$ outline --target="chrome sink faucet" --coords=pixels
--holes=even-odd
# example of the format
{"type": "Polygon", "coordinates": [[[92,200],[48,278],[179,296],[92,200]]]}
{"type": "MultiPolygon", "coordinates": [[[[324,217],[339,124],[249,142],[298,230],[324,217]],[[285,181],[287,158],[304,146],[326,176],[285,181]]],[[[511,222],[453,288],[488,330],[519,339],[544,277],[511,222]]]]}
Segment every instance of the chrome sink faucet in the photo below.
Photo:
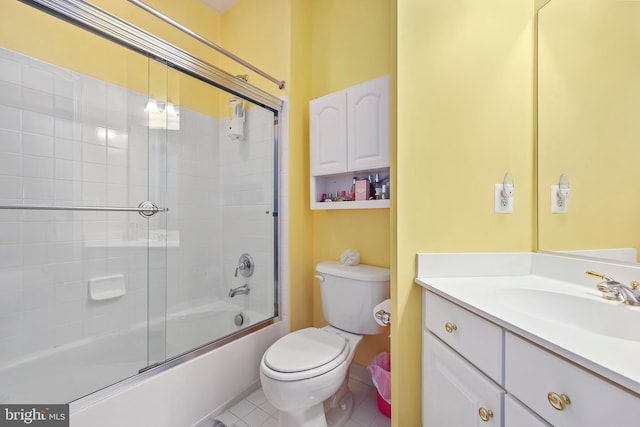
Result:
{"type": "Polygon", "coordinates": [[[640,283],[633,281],[628,285],[619,282],[608,276],[587,269],[586,274],[603,279],[604,280],[597,285],[597,289],[603,293],[602,298],[610,300],[617,300],[629,305],[640,305],[640,283]]]}

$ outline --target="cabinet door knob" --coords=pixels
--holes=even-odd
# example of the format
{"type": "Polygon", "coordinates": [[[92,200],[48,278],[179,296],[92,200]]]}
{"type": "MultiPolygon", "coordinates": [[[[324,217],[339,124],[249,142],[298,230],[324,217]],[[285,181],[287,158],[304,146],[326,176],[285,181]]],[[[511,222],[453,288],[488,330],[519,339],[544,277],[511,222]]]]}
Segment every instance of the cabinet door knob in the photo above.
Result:
{"type": "Polygon", "coordinates": [[[453,323],[449,322],[448,321],[445,325],[445,329],[448,333],[452,333],[452,332],[457,330],[457,325],[453,323]]]}
{"type": "Polygon", "coordinates": [[[479,408],[478,413],[480,417],[483,422],[488,422],[494,415],[492,410],[483,407],[479,408]]]}
{"type": "Polygon", "coordinates": [[[555,392],[549,392],[547,397],[549,402],[553,408],[557,410],[562,411],[571,403],[570,398],[565,394],[559,394],[555,392]]]}

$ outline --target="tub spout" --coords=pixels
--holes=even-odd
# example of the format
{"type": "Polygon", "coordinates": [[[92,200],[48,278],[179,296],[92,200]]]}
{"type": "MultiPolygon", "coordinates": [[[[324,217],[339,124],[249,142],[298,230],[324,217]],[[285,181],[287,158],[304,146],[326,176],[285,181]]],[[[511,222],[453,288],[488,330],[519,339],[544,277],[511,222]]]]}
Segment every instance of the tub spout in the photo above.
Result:
{"type": "Polygon", "coordinates": [[[236,295],[243,294],[249,294],[250,290],[248,283],[236,288],[231,288],[228,295],[230,297],[235,297],[236,295]]]}

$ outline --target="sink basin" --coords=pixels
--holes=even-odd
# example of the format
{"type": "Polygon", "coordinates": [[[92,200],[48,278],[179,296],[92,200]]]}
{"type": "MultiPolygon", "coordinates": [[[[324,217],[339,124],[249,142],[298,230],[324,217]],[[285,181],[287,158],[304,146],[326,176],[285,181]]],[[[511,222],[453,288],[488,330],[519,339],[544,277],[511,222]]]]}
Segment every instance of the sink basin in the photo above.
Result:
{"type": "Polygon", "coordinates": [[[596,294],[592,294],[584,291],[580,294],[574,294],[535,289],[521,288],[501,289],[496,297],[501,304],[505,304],[521,313],[534,318],[567,326],[583,329],[595,334],[621,339],[640,342],[640,307],[626,305],[619,301],[612,301],[604,300],[596,294]]]}

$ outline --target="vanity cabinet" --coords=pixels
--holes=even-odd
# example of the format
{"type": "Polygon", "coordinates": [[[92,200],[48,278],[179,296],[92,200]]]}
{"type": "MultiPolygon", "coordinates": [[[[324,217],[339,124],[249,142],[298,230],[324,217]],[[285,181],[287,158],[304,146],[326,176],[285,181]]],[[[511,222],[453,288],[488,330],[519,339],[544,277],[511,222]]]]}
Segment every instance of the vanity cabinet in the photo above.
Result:
{"type": "Polygon", "coordinates": [[[511,333],[506,333],[505,345],[505,388],[533,410],[556,427],[594,426],[640,426],[640,402],[639,398],[624,390],[572,363],[511,333]],[[562,401],[568,398],[568,403],[562,401]],[[553,402],[557,407],[552,406],[553,402]]]}
{"type": "Polygon", "coordinates": [[[553,427],[519,402],[511,395],[506,395],[504,402],[504,418],[511,421],[514,424],[505,424],[505,427],[512,425],[515,427],[553,427]]]}
{"type": "Polygon", "coordinates": [[[500,426],[505,427],[597,427],[608,426],[625,427],[638,426],[640,403],[638,396],[549,351],[486,319],[426,289],[423,293],[423,355],[422,424],[428,427],[500,426]]]}
{"type": "Polygon", "coordinates": [[[424,346],[430,350],[424,354],[424,369],[425,387],[423,391],[423,426],[443,427],[448,426],[454,427],[471,426],[502,426],[502,412],[501,408],[504,391],[483,374],[429,332],[424,332],[424,346]]]}
{"type": "Polygon", "coordinates": [[[322,194],[336,193],[342,190],[349,192],[353,177],[361,177],[378,174],[381,178],[389,176],[390,159],[389,146],[390,135],[389,100],[389,76],[384,76],[310,101],[310,163],[311,185],[311,209],[343,209],[367,207],[389,207],[389,200],[372,200],[334,204],[321,202],[322,194]]]}

